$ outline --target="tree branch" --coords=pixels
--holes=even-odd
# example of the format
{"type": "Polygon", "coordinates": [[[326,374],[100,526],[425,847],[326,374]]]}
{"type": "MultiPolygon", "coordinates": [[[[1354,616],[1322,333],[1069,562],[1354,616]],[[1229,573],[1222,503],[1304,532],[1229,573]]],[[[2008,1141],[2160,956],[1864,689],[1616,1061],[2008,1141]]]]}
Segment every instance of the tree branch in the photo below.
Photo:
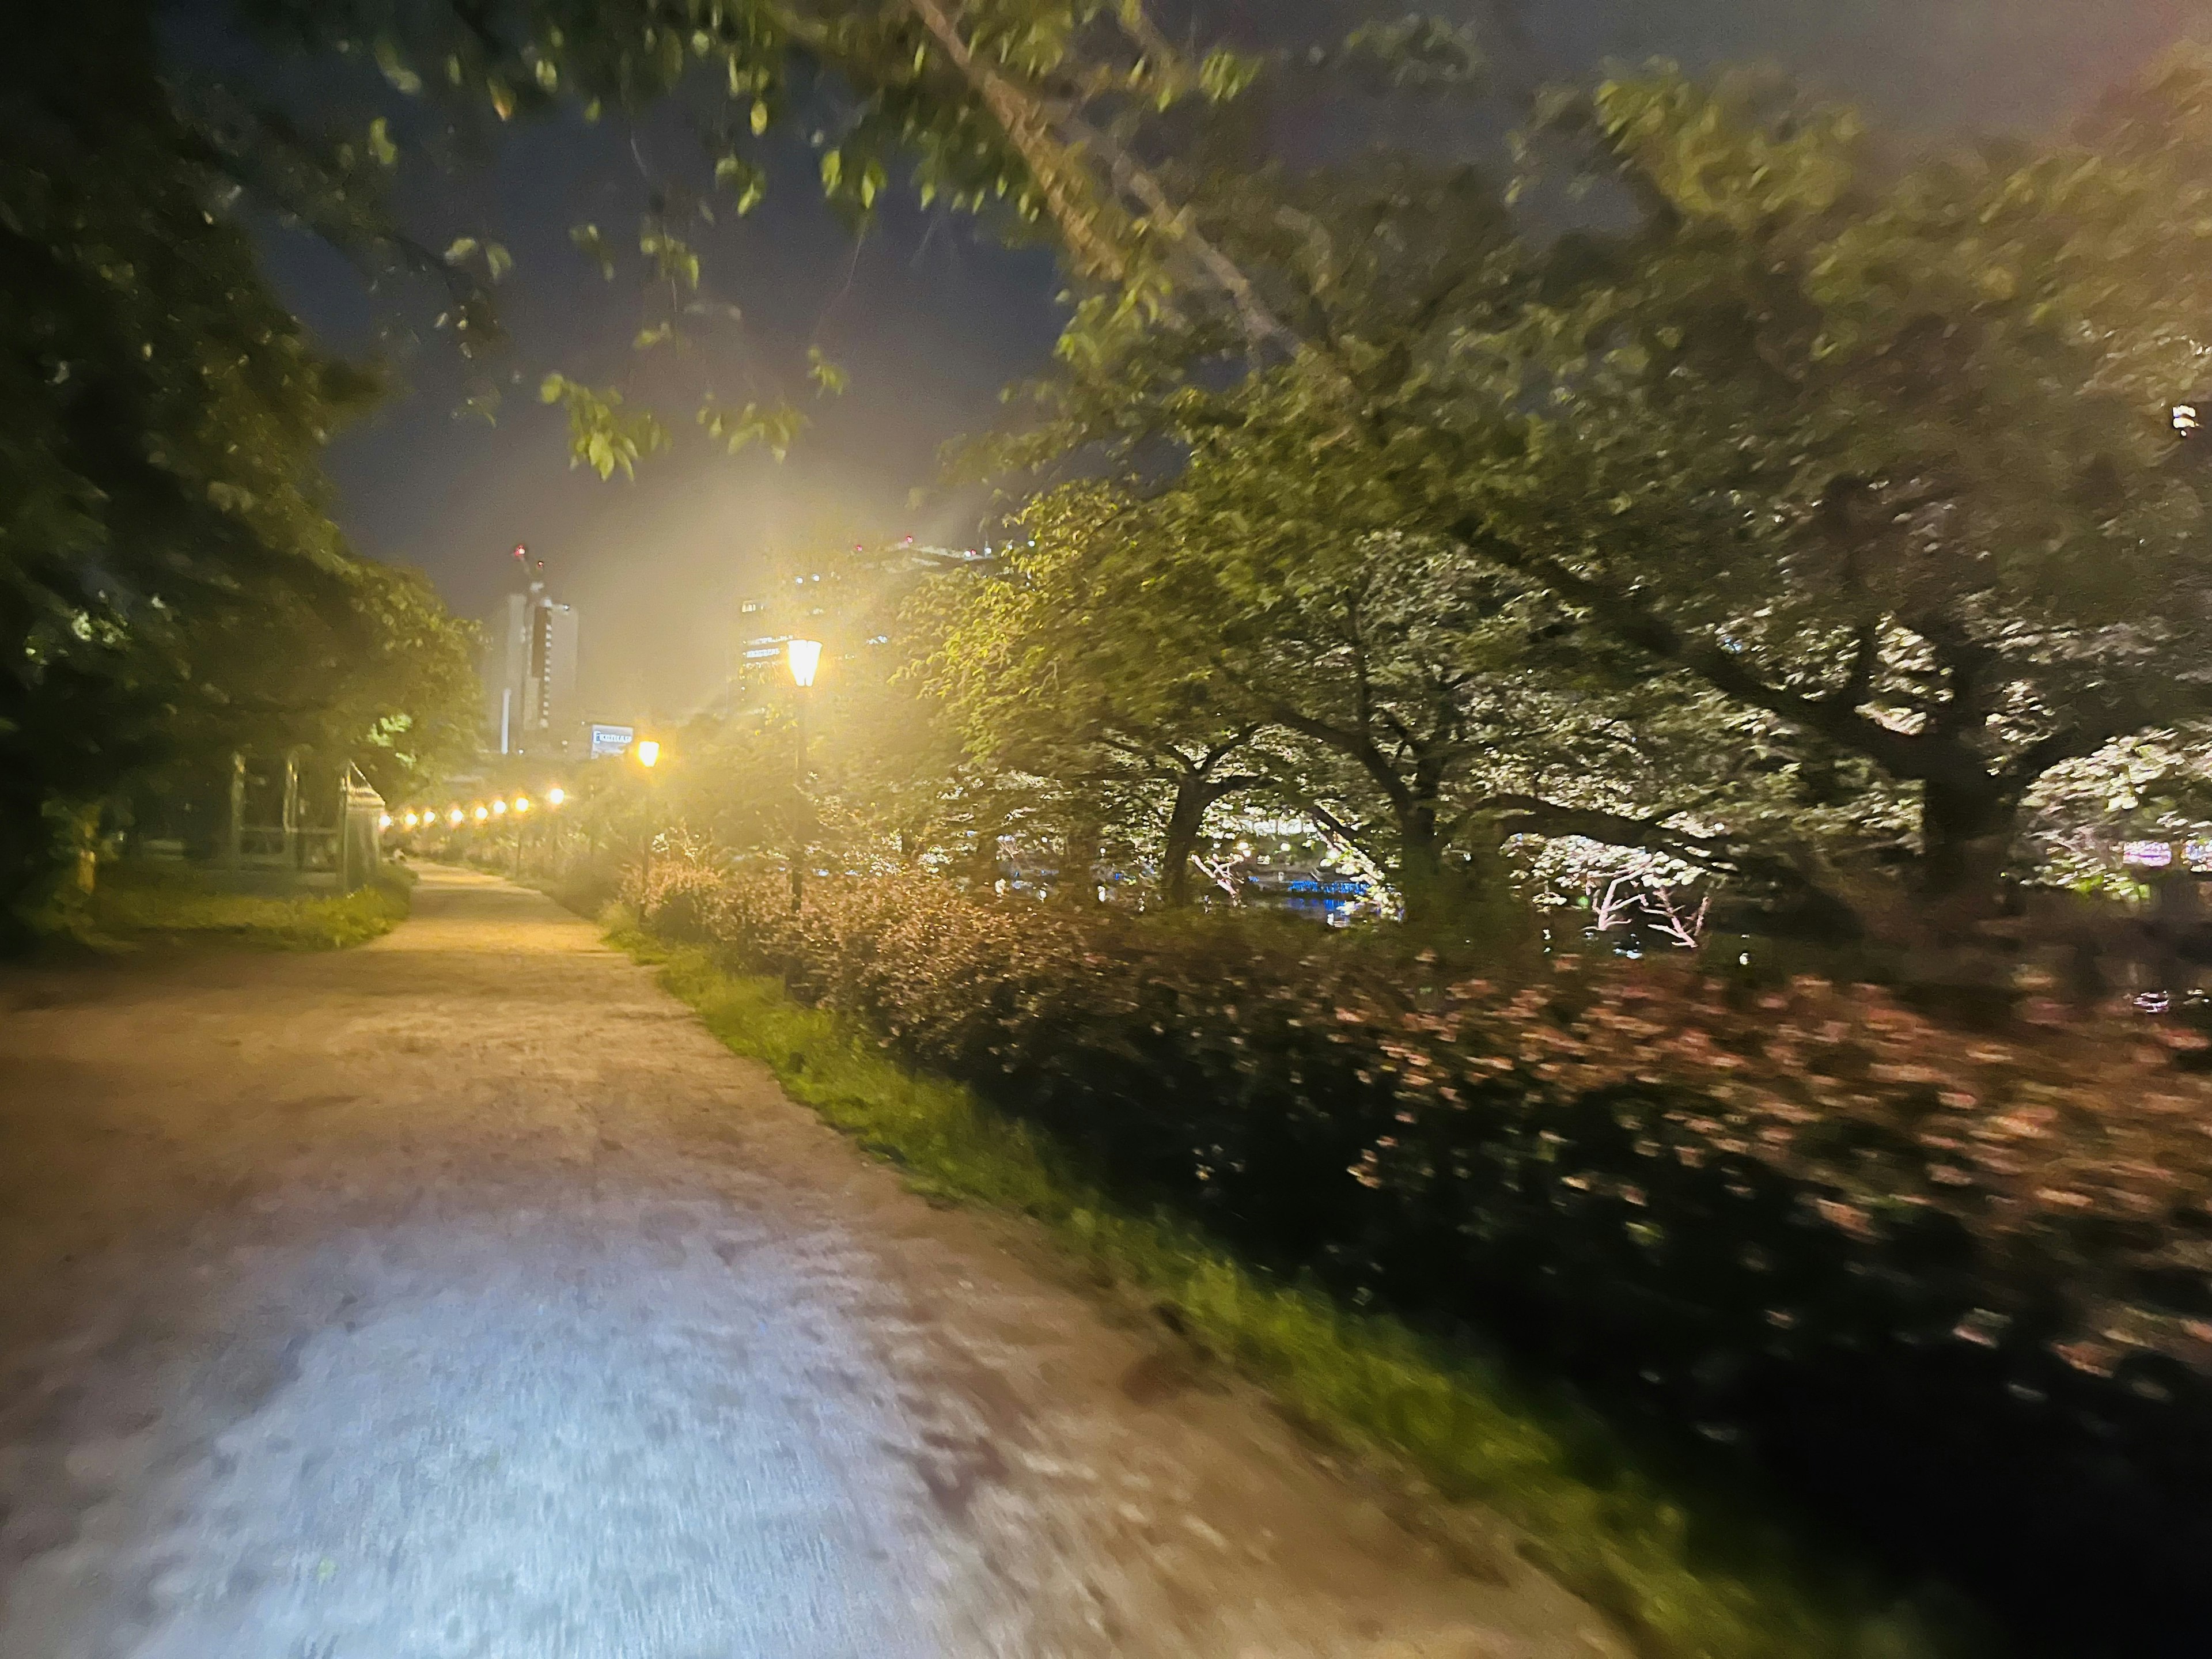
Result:
{"type": "Polygon", "coordinates": [[[1084,274],[1119,283],[1129,276],[1128,260],[1122,250],[1097,228],[1098,206],[1083,204],[1068,180],[1073,164],[1069,149],[1051,131],[1035,100],[976,58],[941,0],[904,0],[907,6],[938,42],[951,63],[990,110],[1027,166],[1084,274]]]}
{"type": "Polygon", "coordinates": [[[1982,775],[1979,761],[1958,744],[1939,745],[1917,734],[1896,732],[1850,708],[1773,684],[1755,672],[1736,654],[1719,646],[1686,638],[1662,616],[1625,593],[1578,573],[1554,558],[1527,551],[1482,529],[1462,525],[1455,532],[1460,540],[1504,566],[1542,584],[1594,617],[1614,637],[1683,668],[1723,693],[1767,711],[1875,761],[1895,776],[1911,781],[1956,780],[1964,769],[1982,775]]]}
{"type": "Polygon", "coordinates": [[[1638,818],[1599,809],[1571,806],[1528,795],[1505,794],[1486,798],[1470,807],[1468,817],[1498,813],[1501,841],[1515,836],[1577,836],[1607,845],[1635,848],[1662,854],[1717,874],[1729,874],[1790,885],[1804,885],[1802,873],[1784,860],[1753,851],[1748,845],[1729,837],[1704,836],[1669,826],[1663,818],[1638,818]]]}

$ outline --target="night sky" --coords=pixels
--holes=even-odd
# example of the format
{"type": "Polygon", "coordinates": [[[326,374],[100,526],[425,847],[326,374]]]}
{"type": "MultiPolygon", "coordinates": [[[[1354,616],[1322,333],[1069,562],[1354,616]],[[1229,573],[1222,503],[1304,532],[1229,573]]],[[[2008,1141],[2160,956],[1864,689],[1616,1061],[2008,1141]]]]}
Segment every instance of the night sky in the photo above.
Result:
{"type": "MultiPolygon", "coordinates": [[[[712,298],[742,307],[743,321],[708,326],[693,356],[638,355],[629,343],[645,318],[634,261],[611,283],[568,241],[570,226],[595,222],[619,250],[632,248],[652,177],[703,178],[697,143],[672,112],[634,129],[612,118],[593,128],[574,116],[514,131],[483,167],[402,168],[401,204],[423,240],[435,246],[465,231],[503,240],[518,263],[501,292],[511,340],[493,370],[507,397],[495,426],[456,413],[466,386],[429,295],[369,296],[326,250],[280,233],[270,236],[271,272],[302,314],[334,345],[380,349],[401,374],[401,393],[333,446],[338,520],[363,553],[426,569],[457,610],[481,615],[513,576],[508,550],[522,542],[583,617],[585,694],[594,715],[678,716],[720,682],[736,637],[735,599],[754,586],[765,552],[901,532],[965,544],[982,533],[988,502],[932,489],[939,445],[992,422],[1000,387],[1043,368],[1060,324],[1059,278],[1046,252],[1001,248],[965,220],[894,199],[859,244],[817,198],[812,153],[793,137],[766,201],[750,217],[693,228],[712,298]],[[678,442],[628,483],[568,469],[562,417],[537,403],[536,386],[547,370],[662,396],[678,442]],[[799,386],[811,343],[851,372],[851,390],[814,408],[818,422],[787,460],[720,455],[688,421],[703,385],[730,404],[799,386]]],[[[2192,0],[1529,0],[1533,49],[1562,74],[1662,54],[1695,66],[1723,59],[1772,59],[1901,121],[1928,129],[2036,127],[2054,121],[2203,15],[2192,0]]],[[[1222,0],[1216,9],[1261,38],[1333,10],[1331,0],[1222,0]]]]}

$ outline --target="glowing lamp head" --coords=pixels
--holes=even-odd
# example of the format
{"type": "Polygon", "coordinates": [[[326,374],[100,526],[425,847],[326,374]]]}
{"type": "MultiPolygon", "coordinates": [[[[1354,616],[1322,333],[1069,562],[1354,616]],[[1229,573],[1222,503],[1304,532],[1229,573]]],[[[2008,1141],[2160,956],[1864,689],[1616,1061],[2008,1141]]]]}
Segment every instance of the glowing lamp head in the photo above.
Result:
{"type": "Polygon", "coordinates": [[[504,816],[508,809],[507,802],[503,799],[491,802],[490,810],[491,813],[495,816],[504,816]]]}
{"type": "Polygon", "coordinates": [[[464,821],[464,812],[459,807],[451,809],[448,816],[450,824],[458,828],[464,821]]]}
{"type": "Polygon", "coordinates": [[[660,757],[661,746],[656,740],[647,739],[636,743],[634,751],[638,762],[641,766],[649,769],[656,766],[660,757]]]}
{"type": "Polygon", "coordinates": [[[488,821],[490,816],[490,812],[487,807],[480,805],[475,808],[474,816],[477,822],[481,823],[488,821]]]}
{"type": "Polygon", "coordinates": [[[548,806],[556,808],[562,805],[566,798],[564,790],[557,786],[547,791],[546,800],[548,806]]]}
{"type": "Polygon", "coordinates": [[[513,811],[518,814],[526,814],[531,809],[531,802],[527,797],[517,797],[513,805],[513,811]]]}
{"type": "Polygon", "coordinates": [[[392,826],[394,820],[389,812],[380,815],[380,829],[388,830],[392,826]]]}
{"type": "Polygon", "coordinates": [[[821,641],[793,639],[787,642],[787,653],[789,668],[794,684],[802,689],[810,688],[814,684],[823,648],[821,641]]]}
{"type": "Polygon", "coordinates": [[[422,821],[418,814],[412,811],[405,813],[402,821],[405,828],[413,829],[422,821]]]}

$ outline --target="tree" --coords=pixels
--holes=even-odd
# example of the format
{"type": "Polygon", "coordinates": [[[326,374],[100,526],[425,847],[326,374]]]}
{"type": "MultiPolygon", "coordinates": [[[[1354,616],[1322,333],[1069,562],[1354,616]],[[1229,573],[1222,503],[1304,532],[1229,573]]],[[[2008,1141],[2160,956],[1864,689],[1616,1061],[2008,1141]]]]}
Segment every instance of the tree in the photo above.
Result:
{"type": "MultiPolygon", "coordinates": [[[[1142,509],[1108,487],[1084,484],[1032,501],[1021,520],[1030,539],[1007,550],[1003,574],[959,592],[926,668],[929,683],[947,702],[977,761],[1054,781],[1069,798],[1066,867],[1079,872],[1096,862],[1103,825],[1115,816],[1150,821],[1144,840],[1156,847],[1160,896],[1172,908],[1191,902],[1191,866],[1208,813],[1218,802],[1267,781],[1267,758],[1260,744],[1263,725],[1224,680],[1217,654],[1189,636],[1192,617],[1154,585],[1155,570],[1127,557],[1127,537],[1145,534],[1142,509]]],[[[1079,876],[1060,884],[1088,893],[1079,876]]]]}
{"type": "Polygon", "coordinates": [[[59,871],[76,865],[102,800],[171,751],[176,712],[216,678],[195,643],[279,590],[325,617],[346,611],[349,565],[324,513],[317,457],[325,437],[369,390],[362,375],[317,353],[258,279],[247,236],[222,209],[219,175],[160,79],[153,28],[139,7],[108,4],[26,19],[0,78],[0,284],[10,299],[0,326],[0,392],[9,414],[0,443],[0,632],[14,643],[0,689],[0,910],[19,931],[59,871]]]}
{"type": "MultiPolygon", "coordinates": [[[[1075,648],[1109,665],[1097,678],[1122,699],[1151,684],[1206,688],[1209,718],[1228,730],[1273,730],[1297,740],[1273,769],[1284,790],[1390,873],[1415,927],[1456,933],[1509,902],[1497,855],[1501,840],[1572,808],[1577,829],[1624,823],[1654,758],[1623,737],[1620,711],[1658,702],[1598,653],[1565,641],[1570,618],[1524,583],[1475,562],[1427,516],[1432,481],[1459,465],[1453,433],[1432,424],[1452,379],[1454,341],[1472,329],[1507,325],[1527,303],[1537,257],[1517,241],[1498,188],[1474,170],[1390,159],[1291,178],[1277,169],[1223,175],[1198,189],[1214,246],[1238,258],[1276,313],[1319,345],[1228,378],[1221,366],[1241,340],[1234,315],[1188,313],[1095,337],[1047,393],[1048,422],[1000,451],[1026,465],[1102,443],[1128,470],[1120,514],[1086,527],[1097,548],[1084,580],[1120,604],[1067,610],[1073,641],[1038,653],[1054,676],[1075,648]]],[[[1688,844],[1702,837],[1663,825],[1686,797],[1686,769],[1657,792],[1662,804],[1645,832],[1688,844]]],[[[997,671],[1012,714],[1034,721],[1041,708],[1027,679],[997,671]]]]}
{"type": "Polygon", "coordinates": [[[2015,858],[2022,801],[2045,772],[2127,735],[2205,712],[2212,564],[2203,494],[2164,417],[2197,371],[2188,329],[2208,296],[2203,216],[2212,64],[2181,57],[2112,106],[2076,141],[2038,149],[1936,155],[1892,168],[1849,112],[1776,104],[1734,84],[1701,89],[1670,75],[1610,84],[1571,114],[1642,214],[1634,229],[1573,249],[1584,270],[1474,352],[1492,381],[1487,428],[1497,461],[1472,473],[1452,532],[1470,554],[1555,600],[1586,630],[1788,730],[1804,750],[1852,758],[1918,795],[1911,882],[1953,924],[1987,915],[2015,858]]]}
{"type": "Polygon", "coordinates": [[[226,775],[233,750],[269,756],[305,749],[332,775],[352,765],[390,799],[410,797],[476,757],[481,704],[475,662],[481,643],[476,626],[449,615],[423,576],[349,558],[334,566],[338,600],[269,583],[256,589],[251,605],[182,620],[176,633],[182,683],[171,708],[165,781],[186,787],[226,775]]]}

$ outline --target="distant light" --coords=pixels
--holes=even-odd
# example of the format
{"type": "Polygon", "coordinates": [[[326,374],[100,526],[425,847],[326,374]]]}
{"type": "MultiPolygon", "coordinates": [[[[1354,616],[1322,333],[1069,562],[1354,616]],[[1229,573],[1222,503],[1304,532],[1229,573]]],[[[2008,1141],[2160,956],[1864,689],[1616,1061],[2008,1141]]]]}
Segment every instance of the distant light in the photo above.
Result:
{"type": "Polygon", "coordinates": [[[492,802],[489,810],[494,816],[503,816],[508,810],[507,802],[502,799],[496,799],[492,802]]]}
{"type": "Polygon", "coordinates": [[[636,743],[634,751],[640,764],[649,769],[656,766],[661,752],[661,746],[656,740],[646,739],[636,743]]]}
{"type": "Polygon", "coordinates": [[[392,815],[387,812],[380,815],[380,829],[388,830],[392,826],[394,821],[392,815]]]}
{"type": "Polygon", "coordinates": [[[477,821],[481,823],[488,820],[490,816],[489,810],[483,805],[479,805],[475,808],[474,816],[477,821]]]}
{"type": "Polygon", "coordinates": [[[2169,842],[2131,841],[2123,843],[2123,860],[2128,865],[2153,868],[2164,868],[2173,863],[2173,848],[2169,842]]]}
{"type": "Polygon", "coordinates": [[[531,803],[527,797],[518,797],[514,803],[513,809],[518,814],[527,813],[531,809],[531,803]]]}
{"type": "Polygon", "coordinates": [[[550,789],[547,793],[546,799],[549,806],[557,808],[562,804],[566,798],[564,790],[557,786],[550,789]]]}
{"type": "Polygon", "coordinates": [[[403,822],[406,828],[411,829],[416,826],[419,821],[418,815],[412,810],[404,814],[403,822]]]}
{"type": "Polygon", "coordinates": [[[455,807],[450,810],[449,821],[452,825],[458,827],[463,823],[465,815],[461,808],[455,807]]]}
{"type": "Polygon", "coordinates": [[[789,668],[794,684],[803,689],[811,688],[814,683],[823,648],[821,642],[816,641],[794,639],[787,644],[787,652],[789,668]]]}

